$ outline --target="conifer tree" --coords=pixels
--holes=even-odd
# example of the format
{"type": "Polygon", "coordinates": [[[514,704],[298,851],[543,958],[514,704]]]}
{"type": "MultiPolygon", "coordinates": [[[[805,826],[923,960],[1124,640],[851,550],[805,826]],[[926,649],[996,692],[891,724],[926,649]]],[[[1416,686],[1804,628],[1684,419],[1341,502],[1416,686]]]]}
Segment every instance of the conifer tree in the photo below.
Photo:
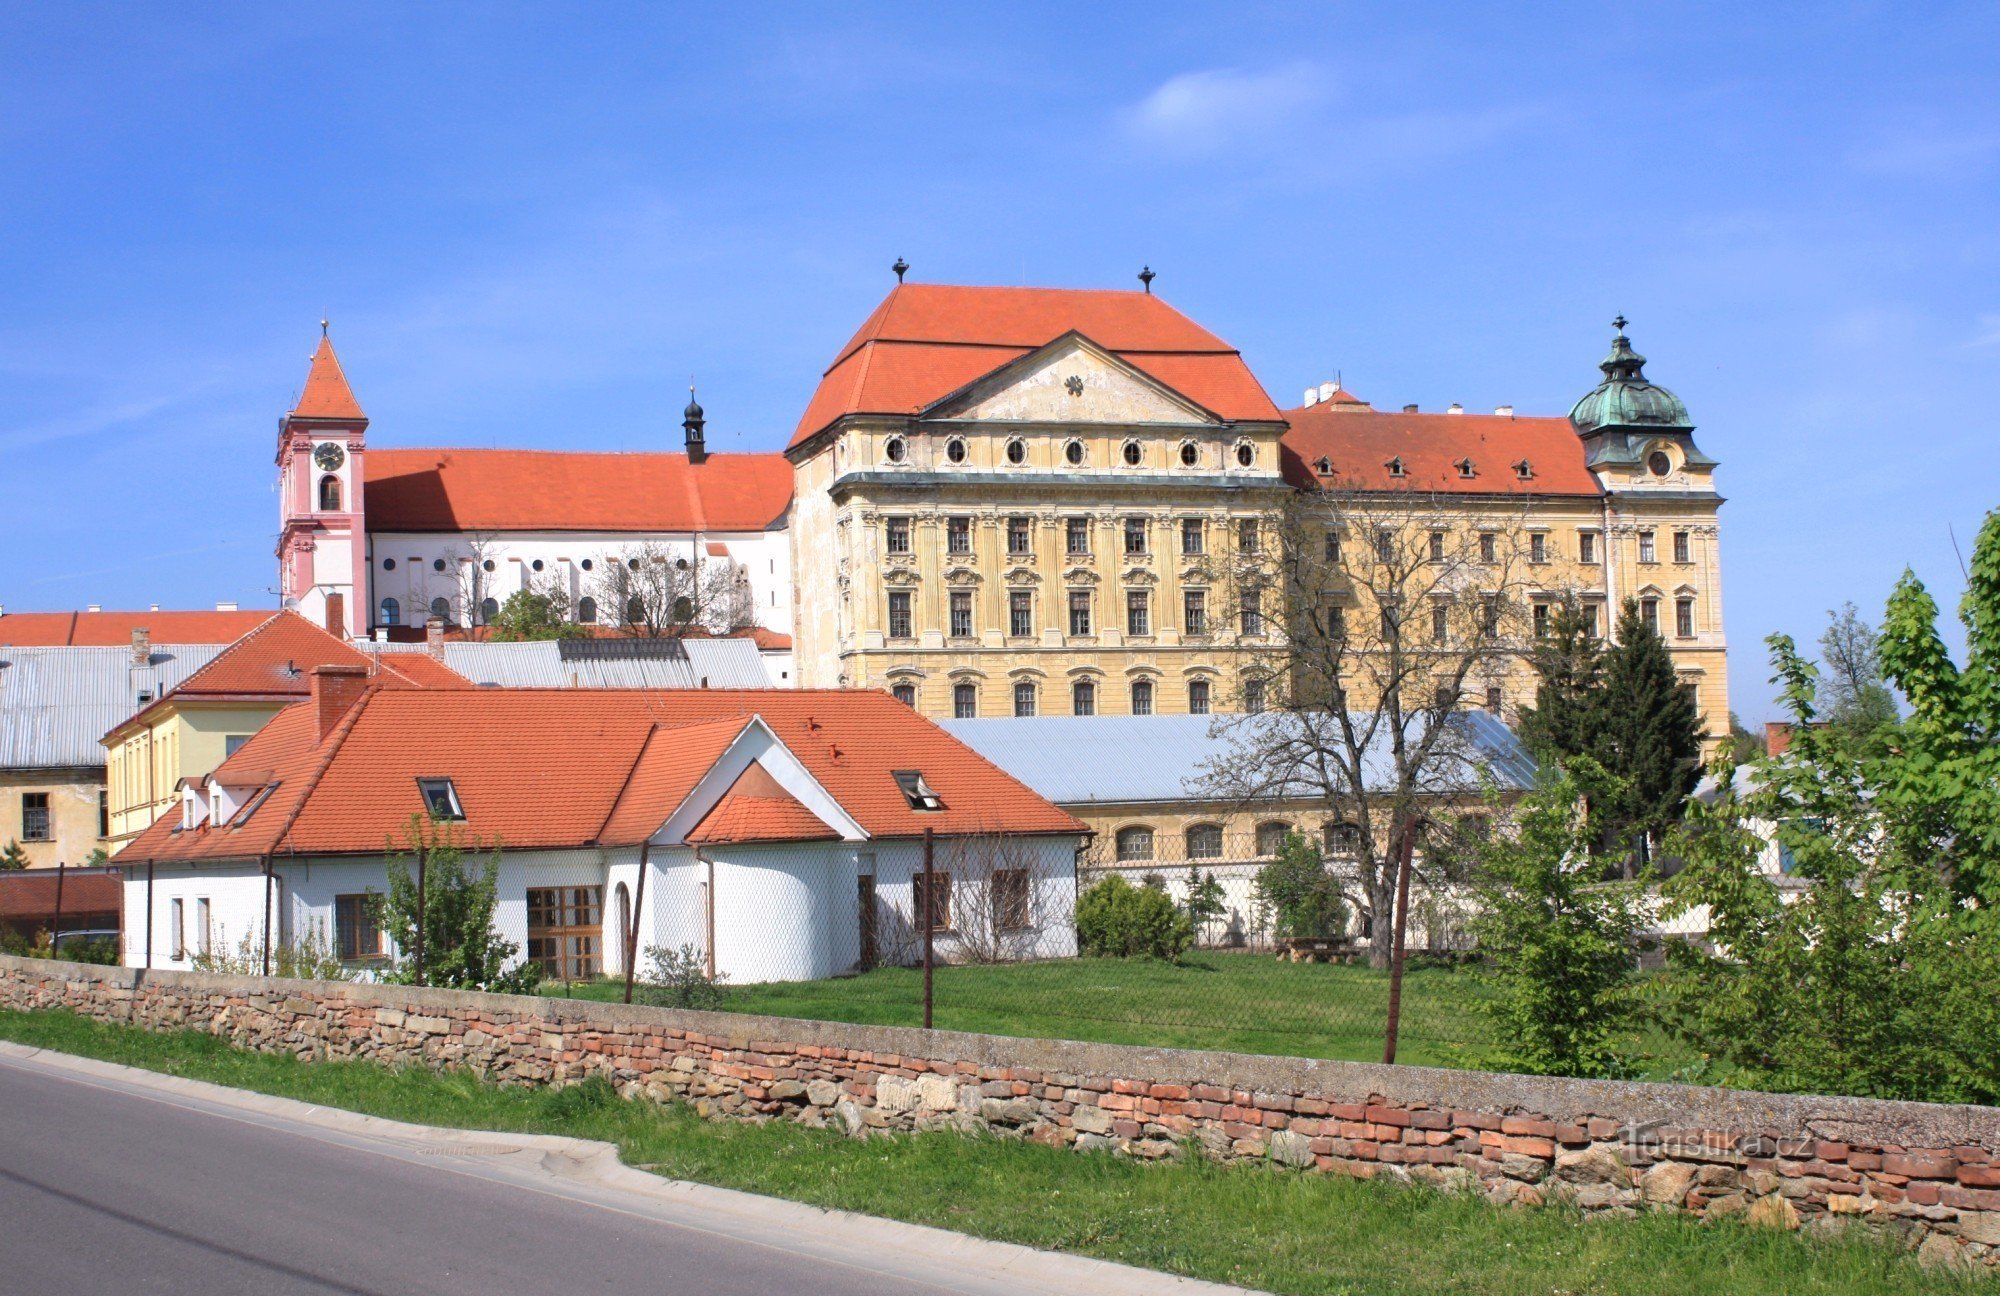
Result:
{"type": "Polygon", "coordinates": [[[1535,706],[1522,709],[1519,724],[1522,741],[1541,758],[1559,763],[1595,751],[1599,738],[1605,653],[1573,601],[1566,601],[1555,610],[1547,637],[1538,641],[1530,659],[1539,678],[1535,706]]]}
{"type": "Polygon", "coordinates": [[[1701,719],[1692,687],[1679,681],[1664,640],[1642,618],[1635,600],[1627,600],[1621,612],[1616,645],[1605,654],[1595,754],[1617,789],[1608,803],[1596,807],[1610,844],[1626,853],[1625,872],[1629,877],[1642,867],[1654,842],[1680,818],[1682,806],[1699,779],[1701,752],[1701,719]]]}
{"type": "Polygon", "coordinates": [[[25,850],[18,840],[10,840],[0,851],[0,871],[14,871],[23,870],[28,867],[28,859],[25,850]]]}

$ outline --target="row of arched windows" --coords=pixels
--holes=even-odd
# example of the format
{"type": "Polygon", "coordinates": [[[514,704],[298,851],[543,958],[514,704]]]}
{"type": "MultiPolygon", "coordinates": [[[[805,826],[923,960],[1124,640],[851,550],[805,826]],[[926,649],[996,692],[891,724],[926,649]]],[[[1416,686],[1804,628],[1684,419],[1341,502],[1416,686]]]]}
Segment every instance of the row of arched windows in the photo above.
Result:
{"type": "MultiPolygon", "coordinates": [[[[402,601],[394,596],[381,598],[378,609],[378,624],[388,627],[402,626],[404,611],[402,601]]],[[[447,625],[457,625],[456,614],[451,599],[439,597],[429,601],[427,617],[439,619],[447,625]]],[[[595,624],[598,619],[598,607],[594,597],[584,596],[576,603],[574,620],[581,624],[595,624]]],[[[488,624],[498,618],[501,604],[496,598],[486,597],[478,604],[479,624],[488,624]]],[[[644,603],[635,596],[626,609],[628,622],[635,624],[645,621],[644,603]]],[[[914,692],[904,700],[914,703],[914,692]]],[[[676,607],[677,614],[684,611],[684,607],[676,607]]]]}
{"type": "MultiPolygon", "coordinates": [[[[1183,832],[1183,859],[1190,861],[1221,860],[1225,858],[1225,834],[1221,824],[1199,823],[1187,827],[1183,832]]],[[[1148,862],[1156,860],[1156,833],[1150,825],[1133,825],[1119,829],[1114,836],[1115,857],[1118,862],[1148,862]]],[[[1322,854],[1329,857],[1344,857],[1353,855],[1359,846],[1360,829],[1351,823],[1335,822],[1323,826],[1320,833],[1322,854]]],[[[1298,829],[1290,822],[1273,820],[1259,823],[1255,831],[1255,855],[1261,858],[1275,857],[1283,848],[1286,838],[1298,829]]]]}

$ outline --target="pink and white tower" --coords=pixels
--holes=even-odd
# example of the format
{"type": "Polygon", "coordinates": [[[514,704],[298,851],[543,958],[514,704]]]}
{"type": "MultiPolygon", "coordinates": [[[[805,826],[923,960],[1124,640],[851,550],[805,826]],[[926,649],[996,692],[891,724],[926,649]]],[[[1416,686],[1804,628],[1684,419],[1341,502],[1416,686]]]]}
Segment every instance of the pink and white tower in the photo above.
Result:
{"type": "Polygon", "coordinates": [[[323,336],[313,357],[304,390],[295,408],[280,420],[277,461],[280,472],[281,530],[278,545],[280,589],[284,604],[342,637],[361,637],[368,622],[367,546],[364,525],[364,437],[368,422],[343,374],[322,321],[323,336]]]}

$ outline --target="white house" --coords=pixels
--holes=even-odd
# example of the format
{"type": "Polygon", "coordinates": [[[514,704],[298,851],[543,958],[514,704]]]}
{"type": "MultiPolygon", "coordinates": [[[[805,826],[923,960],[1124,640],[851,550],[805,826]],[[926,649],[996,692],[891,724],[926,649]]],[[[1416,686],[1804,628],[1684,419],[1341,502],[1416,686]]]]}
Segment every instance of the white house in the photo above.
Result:
{"type": "Polygon", "coordinates": [[[320,667],[309,700],[288,708],[206,778],[183,786],[181,813],[162,817],[116,858],[125,871],[127,965],[188,968],[203,950],[285,947],[319,931],[345,960],[365,969],[398,955],[375,924],[369,893],[387,889],[387,859],[420,817],[462,839],[475,859],[498,852],[498,929],[551,978],[580,979],[623,972],[632,949],[686,948],[732,984],[817,978],[917,957],[927,912],[941,960],[1059,957],[1074,954],[1075,863],[1085,826],[884,693],[862,691],[547,689],[388,690],[357,669],[320,667]]]}

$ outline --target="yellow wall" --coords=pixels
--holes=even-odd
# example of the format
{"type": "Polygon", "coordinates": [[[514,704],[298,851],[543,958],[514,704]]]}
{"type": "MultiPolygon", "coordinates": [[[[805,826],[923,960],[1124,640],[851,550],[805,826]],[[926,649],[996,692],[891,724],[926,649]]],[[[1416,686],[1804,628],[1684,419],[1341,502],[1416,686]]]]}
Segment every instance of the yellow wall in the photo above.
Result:
{"type": "Polygon", "coordinates": [[[172,700],[113,734],[107,742],[108,754],[106,777],[111,809],[111,838],[114,848],[128,841],[177,804],[180,780],[205,776],[226,758],[228,737],[253,735],[283,708],[277,704],[224,703],[208,704],[193,700],[172,700]]]}
{"type": "Polygon", "coordinates": [[[31,868],[51,868],[60,863],[85,864],[94,850],[109,846],[99,834],[99,793],[104,785],[101,769],[0,771],[0,846],[19,840],[31,868]],[[51,832],[49,841],[31,841],[23,838],[23,794],[45,794],[48,798],[51,832]]]}

